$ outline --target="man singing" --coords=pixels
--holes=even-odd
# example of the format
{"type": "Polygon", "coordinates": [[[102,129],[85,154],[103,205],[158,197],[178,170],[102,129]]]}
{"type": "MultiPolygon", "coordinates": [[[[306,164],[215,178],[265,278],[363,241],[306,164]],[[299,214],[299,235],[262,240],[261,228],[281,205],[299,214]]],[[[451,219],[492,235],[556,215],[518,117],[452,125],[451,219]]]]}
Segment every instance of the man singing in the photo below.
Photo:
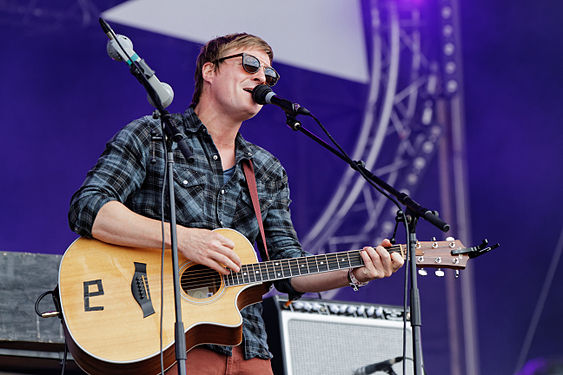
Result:
{"type": "MultiPolygon", "coordinates": [[[[301,247],[291,221],[289,206],[290,201],[287,175],[279,160],[265,150],[246,141],[239,132],[242,122],[256,115],[262,107],[254,101],[250,92],[257,84],[275,85],[280,76],[272,67],[273,53],[271,47],[259,37],[242,33],[222,36],[208,42],[198,55],[195,76],[196,86],[191,105],[184,113],[173,115],[174,123],[186,136],[194,157],[187,160],[176,150],[174,176],[177,220],[178,250],[188,259],[223,274],[240,270],[241,262],[234,250],[234,242],[211,230],[220,227],[232,228],[246,236],[252,244],[259,240],[259,227],[242,167],[243,160],[249,160],[254,168],[268,252],[271,259],[277,259],[302,256],[301,247]]],[[[72,197],[69,218],[71,228],[80,235],[119,245],[146,248],[161,248],[161,197],[164,179],[165,151],[157,135],[161,134],[160,122],[147,116],[128,124],[114,136],[78,191],[72,197]]],[[[233,347],[213,345],[199,346],[189,351],[186,364],[188,371],[197,374],[272,374],[261,303],[250,305],[243,309],[243,340],[241,345],[233,347]]],[[[365,266],[348,271],[339,271],[289,278],[274,283],[277,289],[295,298],[306,292],[316,292],[350,285],[361,286],[373,279],[389,277],[403,265],[401,255],[388,253],[382,246],[364,248],[361,254],[365,266]]],[[[166,245],[170,248],[169,227],[165,227],[166,245]]]]}

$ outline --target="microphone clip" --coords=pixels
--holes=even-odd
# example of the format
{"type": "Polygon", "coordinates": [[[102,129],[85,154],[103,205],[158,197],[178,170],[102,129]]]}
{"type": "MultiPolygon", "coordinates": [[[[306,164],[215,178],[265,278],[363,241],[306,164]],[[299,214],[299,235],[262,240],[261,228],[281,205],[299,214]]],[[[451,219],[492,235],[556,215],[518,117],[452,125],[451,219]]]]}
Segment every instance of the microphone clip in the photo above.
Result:
{"type": "MultiPolygon", "coordinates": [[[[301,121],[297,120],[296,116],[298,113],[296,110],[291,113],[289,111],[285,111],[286,117],[286,123],[292,130],[296,131],[300,130],[302,126],[301,121]]],[[[299,106],[298,104],[294,104],[295,106],[299,106]]]]}

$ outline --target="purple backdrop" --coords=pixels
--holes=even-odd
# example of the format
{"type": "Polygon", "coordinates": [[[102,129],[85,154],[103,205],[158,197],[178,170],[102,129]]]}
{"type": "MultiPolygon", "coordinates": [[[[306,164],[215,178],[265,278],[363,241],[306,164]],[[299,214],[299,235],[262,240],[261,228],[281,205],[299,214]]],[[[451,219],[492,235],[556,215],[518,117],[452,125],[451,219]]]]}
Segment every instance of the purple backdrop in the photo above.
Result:
{"type": "MultiPolygon", "coordinates": [[[[561,230],[563,219],[559,199],[563,189],[561,168],[563,141],[561,128],[563,85],[560,75],[562,42],[559,21],[562,4],[536,5],[520,0],[507,5],[483,0],[463,3],[462,19],[468,159],[473,240],[485,238],[501,242],[502,248],[471,263],[475,274],[482,374],[510,374],[513,370],[561,230]]],[[[126,123],[151,111],[140,86],[128,72],[124,64],[111,61],[105,54],[106,39],[95,21],[70,16],[66,19],[49,18],[48,12],[26,16],[8,4],[0,16],[3,51],[0,65],[4,81],[0,88],[2,134],[2,206],[0,244],[2,250],[61,254],[76,236],[69,230],[66,217],[69,199],[103,149],[105,142],[126,123]]],[[[292,210],[297,231],[304,235],[330,197],[345,167],[335,158],[285,126],[282,114],[275,108],[265,108],[259,116],[244,125],[244,136],[268,149],[281,159],[289,173],[294,203],[292,210]]],[[[352,149],[361,119],[366,92],[366,86],[280,64],[276,66],[283,77],[276,91],[305,105],[318,116],[348,151],[352,149]]],[[[176,97],[170,111],[183,111],[191,100],[194,60],[200,46],[193,43],[118,25],[118,32],[133,38],[135,49],[157,72],[160,79],[173,85],[176,97]]],[[[420,281],[423,310],[423,341],[428,373],[448,374],[448,348],[444,282],[433,278],[420,281]]],[[[563,275],[559,266],[528,357],[562,357],[563,342],[558,322],[563,313],[563,300],[557,286],[563,284],[563,275]]],[[[355,295],[347,291],[338,294],[338,298],[401,304],[402,277],[394,277],[355,295]]],[[[438,170],[434,162],[415,197],[427,206],[436,208],[440,202],[434,185],[438,170]]],[[[438,234],[426,225],[420,225],[420,240],[438,234]]],[[[49,5],[59,12],[72,2],[56,1],[49,5]]],[[[120,1],[104,1],[97,5],[104,9],[120,1]]]]}

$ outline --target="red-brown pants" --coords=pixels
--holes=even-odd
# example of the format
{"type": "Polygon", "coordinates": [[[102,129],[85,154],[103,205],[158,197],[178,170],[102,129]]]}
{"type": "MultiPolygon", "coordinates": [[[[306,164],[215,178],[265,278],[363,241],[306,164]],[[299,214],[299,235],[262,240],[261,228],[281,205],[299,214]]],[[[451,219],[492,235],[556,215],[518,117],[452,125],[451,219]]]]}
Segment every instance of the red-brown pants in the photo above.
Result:
{"type": "MultiPolygon", "coordinates": [[[[240,345],[233,347],[232,356],[223,355],[207,349],[196,347],[188,352],[186,363],[187,375],[273,375],[270,360],[254,358],[245,361],[243,350],[240,345]]],[[[177,375],[178,371],[176,363],[170,370],[166,371],[166,375],[177,375]]]]}

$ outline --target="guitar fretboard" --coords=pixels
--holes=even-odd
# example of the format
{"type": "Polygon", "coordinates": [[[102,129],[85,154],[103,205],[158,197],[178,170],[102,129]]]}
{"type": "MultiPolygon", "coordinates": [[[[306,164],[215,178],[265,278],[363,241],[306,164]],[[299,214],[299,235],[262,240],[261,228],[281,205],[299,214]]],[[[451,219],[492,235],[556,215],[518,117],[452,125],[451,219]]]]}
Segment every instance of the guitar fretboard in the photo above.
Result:
{"type": "MultiPolygon", "coordinates": [[[[273,281],[298,276],[328,272],[344,269],[359,267],[365,265],[361,257],[360,250],[351,250],[342,252],[317,255],[303,257],[274,260],[251,264],[246,264],[241,266],[240,272],[232,272],[228,275],[223,276],[226,286],[232,286],[273,281]]],[[[389,248],[387,248],[388,252],[400,251],[400,245],[396,245],[389,248]]]]}

